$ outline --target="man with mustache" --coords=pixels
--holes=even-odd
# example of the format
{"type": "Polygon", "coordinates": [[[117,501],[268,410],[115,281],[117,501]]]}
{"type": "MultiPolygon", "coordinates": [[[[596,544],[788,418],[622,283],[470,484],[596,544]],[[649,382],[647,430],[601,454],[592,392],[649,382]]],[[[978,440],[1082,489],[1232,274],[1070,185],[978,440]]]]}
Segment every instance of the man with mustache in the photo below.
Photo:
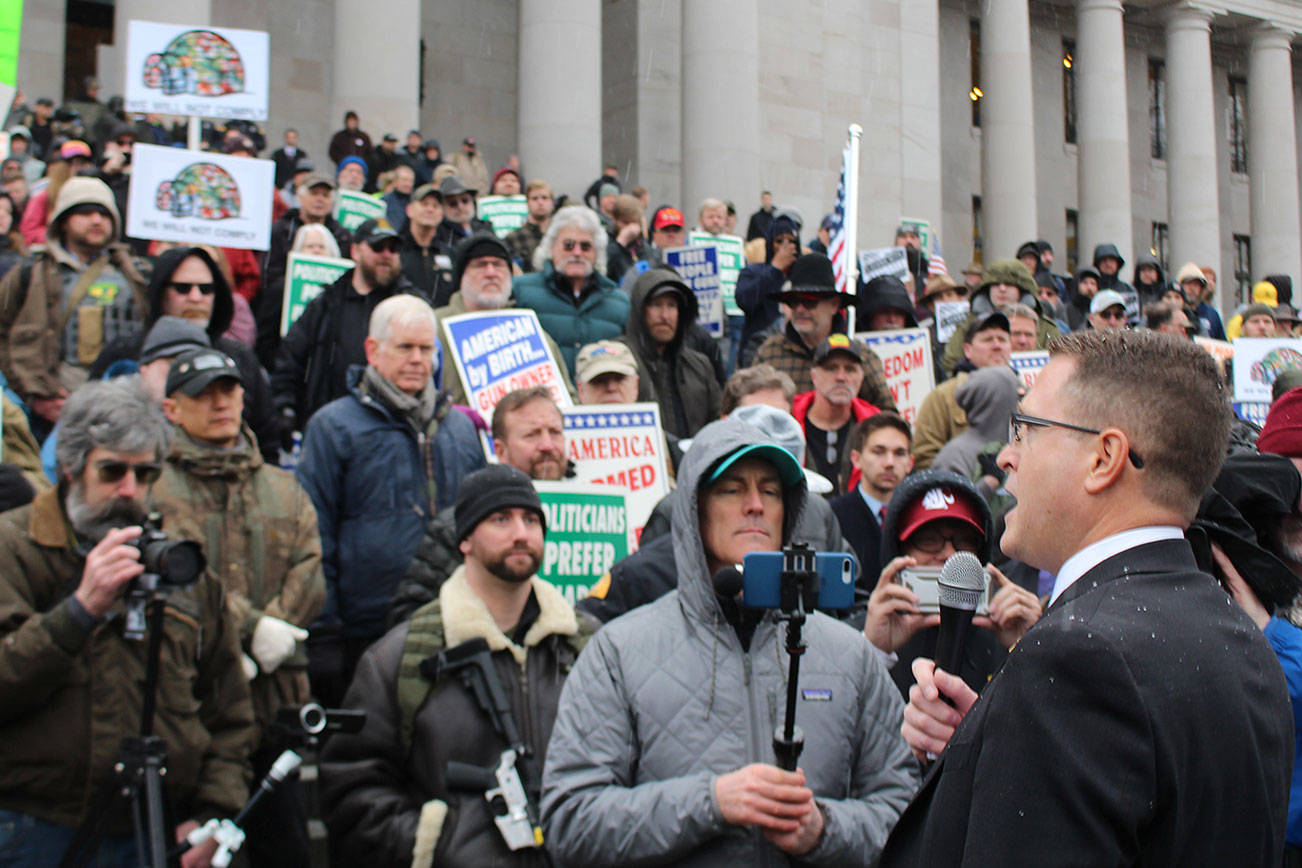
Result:
{"type": "Polygon", "coordinates": [[[871,352],[861,344],[840,333],[832,333],[816,347],[809,373],[814,389],[795,396],[792,413],[804,428],[806,439],[806,465],[831,481],[836,492],[843,493],[858,483],[858,471],[850,466],[848,446],[853,426],[879,412],[879,408],[857,396],[864,377],[864,367],[871,352]]]}
{"type": "Polygon", "coordinates": [[[510,851],[493,822],[494,810],[479,791],[452,788],[445,772],[450,760],[486,767],[496,766],[508,745],[487,721],[474,696],[455,675],[429,671],[420,662],[472,639],[487,640],[495,673],[530,754],[522,781],[529,799],[536,807],[538,778],[564,680],[587,636],[569,605],[554,587],[536,575],[544,554],[545,514],[529,477],[514,467],[494,464],[467,477],[455,504],[455,536],[463,561],[430,601],[365,652],[344,702],[367,713],[367,726],[357,734],[335,736],[328,744],[321,761],[322,813],[336,836],[340,856],[349,864],[428,867],[435,864],[532,866],[549,864],[540,846],[510,851]]]}
{"type": "MultiPolygon", "coordinates": [[[[150,492],[171,438],[171,429],[135,376],[81,386],[66,402],[58,442],[59,485],[0,519],[0,705],[0,826],[22,830],[0,840],[0,863],[56,865],[104,787],[112,780],[121,740],[139,733],[148,642],[124,637],[125,590],[144,570],[139,549],[130,544],[139,537],[150,492]]],[[[234,815],[248,798],[249,754],[254,741],[253,713],[234,620],[224,606],[221,586],[205,574],[195,584],[174,589],[166,599],[154,731],[166,742],[165,802],[182,822],[168,837],[177,841],[203,818],[234,815]]],[[[97,851],[104,864],[134,864],[139,860],[128,805],[121,804],[106,816],[106,834],[97,851]]],[[[189,851],[183,866],[208,866],[216,842],[189,851]]]]}

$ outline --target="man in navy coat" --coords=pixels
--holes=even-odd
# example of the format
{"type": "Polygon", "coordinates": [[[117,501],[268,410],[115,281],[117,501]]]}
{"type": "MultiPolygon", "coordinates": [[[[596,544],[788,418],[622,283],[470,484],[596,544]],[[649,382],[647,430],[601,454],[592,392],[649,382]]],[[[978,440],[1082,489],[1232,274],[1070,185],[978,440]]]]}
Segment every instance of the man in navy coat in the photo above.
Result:
{"type": "Polygon", "coordinates": [[[999,457],[1018,505],[1009,513],[1001,547],[1011,556],[1057,576],[1049,606],[978,698],[962,681],[918,659],[902,732],[919,758],[941,753],[884,849],[881,865],[1277,865],[1281,862],[1292,755],[1292,718],[1283,675],[1263,635],[1211,576],[1201,572],[1183,535],[1226,453],[1231,418],[1227,398],[1210,357],[1194,345],[1152,333],[1085,331],[1054,340],[1050,360],[1013,420],[1010,443],[999,457]]]}
{"type": "Polygon", "coordinates": [[[913,467],[911,431],[907,422],[894,412],[884,411],[864,419],[852,432],[849,444],[852,469],[849,492],[831,500],[832,509],[840,523],[843,536],[851,543],[860,562],[862,574],[875,577],[882,568],[880,555],[882,521],[894,490],[913,467]]]}

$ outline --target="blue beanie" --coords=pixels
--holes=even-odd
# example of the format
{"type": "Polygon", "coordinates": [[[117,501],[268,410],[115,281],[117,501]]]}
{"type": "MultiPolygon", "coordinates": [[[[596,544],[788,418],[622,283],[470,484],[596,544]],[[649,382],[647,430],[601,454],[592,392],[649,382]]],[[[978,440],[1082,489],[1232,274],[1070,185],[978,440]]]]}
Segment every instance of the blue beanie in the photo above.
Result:
{"type": "Polygon", "coordinates": [[[367,164],[360,157],[354,156],[348,156],[338,163],[336,178],[349,163],[354,163],[361,168],[365,176],[369,175],[367,164]]]}

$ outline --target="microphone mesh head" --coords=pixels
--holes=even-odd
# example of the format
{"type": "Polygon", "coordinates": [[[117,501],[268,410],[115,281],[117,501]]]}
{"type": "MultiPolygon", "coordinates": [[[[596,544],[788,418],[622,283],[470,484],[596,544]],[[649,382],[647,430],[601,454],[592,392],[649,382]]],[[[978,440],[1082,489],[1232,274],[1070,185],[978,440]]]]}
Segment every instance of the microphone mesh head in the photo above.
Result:
{"type": "Polygon", "coordinates": [[[938,582],[939,604],[943,606],[968,611],[975,611],[981,595],[986,591],[986,575],[979,559],[971,552],[957,552],[945,561],[938,582]]]}

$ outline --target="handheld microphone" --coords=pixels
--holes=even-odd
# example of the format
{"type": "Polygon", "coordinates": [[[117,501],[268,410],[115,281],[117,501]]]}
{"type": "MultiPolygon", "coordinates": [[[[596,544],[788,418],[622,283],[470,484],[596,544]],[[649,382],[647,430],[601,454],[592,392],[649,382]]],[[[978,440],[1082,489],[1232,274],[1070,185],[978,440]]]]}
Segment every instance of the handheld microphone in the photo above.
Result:
{"type": "Polygon", "coordinates": [[[741,571],[735,566],[729,566],[720,569],[712,576],[712,585],[717,595],[723,598],[731,599],[736,597],[743,590],[743,579],[741,571]]]}
{"type": "Polygon", "coordinates": [[[939,608],[941,620],[935,655],[936,666],[953,675],[959,674],[972,619],[980,598],[986,589],[986,574],[979,559],[971,552],[957,552],[944,562],[938,581],[939,608]]]}

